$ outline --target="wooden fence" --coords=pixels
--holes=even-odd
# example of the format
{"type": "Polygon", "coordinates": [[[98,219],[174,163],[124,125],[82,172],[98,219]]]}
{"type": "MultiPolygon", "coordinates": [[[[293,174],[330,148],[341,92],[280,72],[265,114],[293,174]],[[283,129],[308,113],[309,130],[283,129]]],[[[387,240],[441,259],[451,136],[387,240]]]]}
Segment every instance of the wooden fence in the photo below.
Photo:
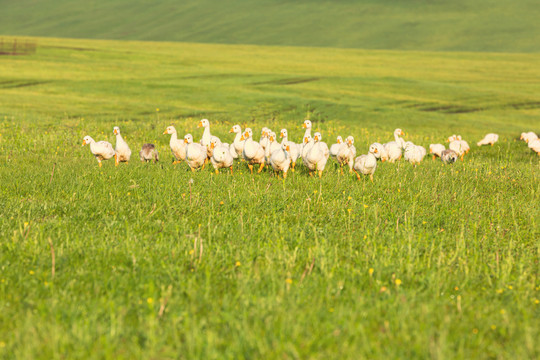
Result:
{"type": "Polygon", "coordinates": [[[29,40],[23,41],[17,39],[9,40],[0,39],[0,55],[30,55],[35,53],[37,47],[36,43],[28,41],[29,40]]]}

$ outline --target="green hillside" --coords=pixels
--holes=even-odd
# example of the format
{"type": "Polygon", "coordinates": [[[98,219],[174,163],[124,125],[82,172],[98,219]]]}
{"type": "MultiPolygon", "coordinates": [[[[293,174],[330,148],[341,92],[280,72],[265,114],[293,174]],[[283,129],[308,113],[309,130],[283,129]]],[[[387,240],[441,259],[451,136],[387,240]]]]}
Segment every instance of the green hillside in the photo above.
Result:
{"type": "Polygon", "coordinates": [[[233,0],[189,0],[180,2],[172,0],[155,1],[143,0],[74,0],[22,0],[16,1],[0,0],[3,17],[0,26],[0,35],[27,35],[57,37],[170,41],[241,44],[316,46],[347,48],[468,51],[533,52],[540,51],[540,8],[535,0],[428,1],[424,0],[394,1],[390,0],[334,1],[315,0],[311,1],[233,0]]]}

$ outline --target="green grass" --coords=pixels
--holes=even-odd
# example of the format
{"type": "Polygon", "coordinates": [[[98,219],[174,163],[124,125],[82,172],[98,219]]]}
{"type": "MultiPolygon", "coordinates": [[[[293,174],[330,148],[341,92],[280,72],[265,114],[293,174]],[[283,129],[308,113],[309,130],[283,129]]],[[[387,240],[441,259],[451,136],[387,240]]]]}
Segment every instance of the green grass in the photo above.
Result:
{"type": "Polygon", "coordinates": [[[243,0],[191,0],[187,1],[109,0],[76,1],[70,0],[0,0],[3,16],[0,25],[0,34],[82,38],[196,42],[238,44],[339,47],[348,48],[462,51],[540,52],[540,8],[535,0],[456,0],[452,1],[432,0],[382,0],[342,1],[313,0],[307,1],[243,0]]]}
{"type": "Polygon", "coordinates": [[[36,56],[1,58],[0,85],[0,357],[11,358],[443,358],[538,358],[540,333],[539,228],[540,160],[518,138],[521,131],[540,130],[540,55],[531,54],[447,53],[345,50],[334,49],[41,39],[36,56]],[[370,142],[390,140],[395,126],[406,130],[406,138],[425,146],[459,132],[473,147],[466,160],[447,167],[427,159],[416,169],[407,163],[379,164],[374,183],[340,175],[332,164],[321,179],[309,178],[302,167],[285,181],[264,173],[251,176],[244,164],[235,164],[235,176],[213,174],[209,169],[191,174],[184,163],[173,167],[164,130],[169,124],[200,139],[199,118],[208,117],[214,134],[230,140],[229,127],[237,123],[250,126],[258,133],[261,127],[288,128],[291,139],[300,139],[302,122],[308,115],[330,144],[337,135],[354,135],[359,153],[365,153],[370,142]],[[163,160],[156,165],[133,162],[116,168],[109,160],[100,170],[87,147],[81,147],[83,135],[113,142],[112,127],[118,124],[135,154],[144,142],[155,142],[163,160]],[[488,131],[501,134],[496,146],[479,148],[473,144],[488,131]],[[51,240],[55,255],[55,277],[51,276],[51,240]]]}

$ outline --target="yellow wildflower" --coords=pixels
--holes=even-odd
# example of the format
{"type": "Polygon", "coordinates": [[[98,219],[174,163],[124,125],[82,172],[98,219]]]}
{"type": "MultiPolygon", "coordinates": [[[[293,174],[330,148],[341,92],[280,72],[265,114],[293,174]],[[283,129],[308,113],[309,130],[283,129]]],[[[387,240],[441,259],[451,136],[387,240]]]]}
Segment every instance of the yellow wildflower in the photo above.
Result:
{"type": "Polygon", "coordinates": [[[236,261],[235,266],[236,267],[240,267],[241,266],[241,262],[240,261],[236,261]]]}
{"type": "Polygon", "coordinates": [[[293,282],[294,281],[290,278],[287,278],[286,281],[287,284],[292,284],[293,282]]]}
{"type": "Polygon", "coordinates": [[[153,302],[153,300],[150,296],[148,299],[147,297],[147,302],[148,304],[152,304],[153,302]]]}
{"type": "Polygon", "coordinates": [[[399,286],[401,285],[402,281],[400,279],[396,279],[395,282],[396,285],[399,286]]]}
{"type": "Polygon", "coordinates": [[[36,273],[32,270],[30,270],[29,273],[31,275],[32,275],[36,273]]]}
{"type": "Polygon", "coordinates": [[[371,268],[368,270],[370,276],[373,274],[374,270],[375,269],[371,268]]]}

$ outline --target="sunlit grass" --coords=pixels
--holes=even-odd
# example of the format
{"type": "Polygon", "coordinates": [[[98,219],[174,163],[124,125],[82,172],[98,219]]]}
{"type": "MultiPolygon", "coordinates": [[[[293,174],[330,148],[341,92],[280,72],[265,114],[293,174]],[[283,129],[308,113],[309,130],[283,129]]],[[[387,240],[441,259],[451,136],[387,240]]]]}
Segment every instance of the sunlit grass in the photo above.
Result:
{"type": "Polygon", "coordinates": [[[42,46],[35,57],[5,59],[0,70],[0,234],[0,355],[17,358],[171,358],[311,358],[415,358],[538,357],[540,283],[537,278],[539,254],[539,158],[517,139],[521,130],[538,130],[539,102],[538,55],[512,55],[374,52],[310,49],[157,44],[148,51],[148,44],[37,39],[42,46]],[[231,124],[250,125],[256,134],[264,124],[276,131],[287,127],[291,140],[299,140],[303,131],[300,126],[307,115],[330,144],[337,135],[354,135],[358,153],[365,153],[370,142],[390,140],[394,127],[405,129],[408,139],[425,146],[459,132],[471,145],[488,131],[501,134],[494,147],[473,148],[465,160],[448,167],[428,158],[416,169],[404,162],[379,164],[374,181],[339,175],[337,166],[329,165],[322,179],[310,178],[301,166],[283,182],[266,171],[252,177],[244,163],[235,164],[235,175],[214,175],[209,168],[192,174],[184,163],[173,167],[164,128],[173,123],[181,135],[190,131],[199,140],[203,130],[195,128],[201,117],[209,117],[214,134],[231,141],[231,124]],[[118,125],[135,155],[145,141],[156,143],[162,162],[144,165],[135,160],[116,168],[110,160],[100,169],[82,140],[84,135],[114,143],[112,127],[118,125]],[[440,102],[458,109],[483,108],[472,112],[451,113],[446,110],[425,110],[440,102]],[[20,87],[6,86],[6,80],[46,83],[20,87]],[[88,53],[53,46],[93,48],[88,53]],[[326,79],[289,83],[298,77],[326,79]],[[53,278],[51,242],[55,258],[53,278]]]}

